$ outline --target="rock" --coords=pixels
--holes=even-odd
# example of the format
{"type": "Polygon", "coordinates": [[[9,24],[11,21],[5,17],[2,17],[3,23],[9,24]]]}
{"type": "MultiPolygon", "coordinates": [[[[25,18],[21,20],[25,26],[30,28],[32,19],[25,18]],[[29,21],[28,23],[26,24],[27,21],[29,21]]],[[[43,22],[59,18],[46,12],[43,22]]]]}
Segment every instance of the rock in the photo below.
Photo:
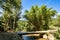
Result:
{"type": "Polygon", "coordinates": [[[45,34],[44,33],[43,38],[47,38],[46,39],[49,37],[45,34]]]}
{"type": "Polygon", "coordinates": [[[21,40],[21,38],[15,33],[10,33],[4,32],[0,32],[0,40],[21,40]]]}
{"type": "Polygon", "coordinates": [[[39,40],[49,40],[45,38],[38,38],[40,39],[36,39],[39,40]]]}
{"type": "Polygon", "coordinates": [[[50,40],[54,40],[54,38],[53,34],[48,34],[48,39],[50,40]]]}

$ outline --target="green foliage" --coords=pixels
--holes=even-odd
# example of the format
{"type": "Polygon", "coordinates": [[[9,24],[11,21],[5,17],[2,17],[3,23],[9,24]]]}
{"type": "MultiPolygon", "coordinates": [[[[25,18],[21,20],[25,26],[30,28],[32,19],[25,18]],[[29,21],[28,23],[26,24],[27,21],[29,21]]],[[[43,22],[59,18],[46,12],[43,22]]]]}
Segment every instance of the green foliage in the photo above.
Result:
{"type": "Polygon", "coordinates": [[[55,36],[57,40],[60,40],[60,15],[57,15],[56,18],[53,18],[52,25],[58,28],[57,30],[59,31],[55,33],[55,36]]]}
{"type": "Polygon", "coordinates": [[[33,31],[32,28],[33,30],[33,25],[29,24],[27,20],[22,20],[18,21],[18,27],[16,28],[16,32],[19,31],[33,31]]]}
{"type": "Polygon", "coordinates": [[[3,20],[1,21],[4,21],[4,30],[8,30],[8,28],[13,29],[14,30],[18,27],[17,22],[20,18],[21,10],[21,0],[16,1],[18,0],[1,0],[2,3],[1,8],[3,8],[3,17],[2,15],[3,20]]]}
{"type": "Polygon", "coordinates": [[[60,27],[60,15],[56,15],[58,16],[54,19],[56,20],[53,20],[54,27],[55,26],[56,26],[60,27]],[[55,23],[54,24],[54,22],[55,22],[55,23]]]}
{"type": "Polygon", "coordinates": [[[51,18],[57,13],[56,10],[51,9],[53,8],[48,8],[44,5],[43,5],[40,7],[39,8],[36,4],[36,6],[32,6],[30,10],[26,10],[25,13],[24,17],[31,23],[35,26],[34,29],[37,30],[45,30],[49,29],[49,24],[48,26],[49,22],[50,20],[51,22],[51,18]]]}

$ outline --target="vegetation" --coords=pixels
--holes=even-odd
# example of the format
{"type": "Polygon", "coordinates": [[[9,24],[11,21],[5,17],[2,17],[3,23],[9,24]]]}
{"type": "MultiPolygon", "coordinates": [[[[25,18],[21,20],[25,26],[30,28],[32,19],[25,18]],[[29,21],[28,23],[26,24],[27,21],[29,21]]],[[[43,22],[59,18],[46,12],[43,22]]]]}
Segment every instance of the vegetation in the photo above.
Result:
{"type": "Polygon", "coordinates": [[[54,18],[53,22],[52,20],[52,25],[58,28],[55,29],[58,29],[58,32],[55,33],[55,37],[59,40],[60,38],[60,15],[57,14],[56,18],[54,18]]]}
{"type": "Polygon", "coordinates": [[[4,26],[3,27],[6,32],[8,29],[13,29],[14,30],[18,27],[17,22],[20,18],[21,8],[21,0],[16,1],[18,0],[1,0],[2,5],[1,6],[2,10],[3,8],[3,13],[2,20],[4,23],[3,24],[4,26]]]}
{"type": "Polygon", "coordinates": [[[30,8],[30,10],[26,10],[24,14],[25,14],[23,17],[25,18],[26,20],[20,20],[21,17],[20,14],[21,14],[21,9],[22,9],[21,0],[19,0],[17,1],[17,0],[0,0],[0,8],[1,8],[2,12],[0,12],[0,14],[1,16],[0,16],[0,30],[1,32],[7,32],[8,30],[11,30],[15,32],[18,32],[18,31],[40,31],[40,30],[47,30],[50,29],[51,24],[54,27],[51,28],[56,27],[58,29],[58,32],[55,33],[55,35],[57,39],[60,39],[60,15],[58,15],[56,16],[56,14],[57,13],[56,10],[52,9],[52,8],[48,8],[46,5],[42,5],[40,8],[37,4],[36,6],[33,6],[30,8]],[[56,16],[56,18],[54,18],[56,16]],[[1,14],[2,14],[2,15],[1,14]]]}
{"type": "Polygon", "coordinates": [[[49,22],[51,22],[51,18],[57,13],[56,10],[51,9],[53,8],[48,8],[44,5],[43,5],[40,7],[39,8],[36,4],[36,6],[32,6],[30,10],[26,10],[25,13],[24,17],[31,23],[35,26],[34,29],[36,31],[42,30],[46,30],[49,29],[49,22]]]}

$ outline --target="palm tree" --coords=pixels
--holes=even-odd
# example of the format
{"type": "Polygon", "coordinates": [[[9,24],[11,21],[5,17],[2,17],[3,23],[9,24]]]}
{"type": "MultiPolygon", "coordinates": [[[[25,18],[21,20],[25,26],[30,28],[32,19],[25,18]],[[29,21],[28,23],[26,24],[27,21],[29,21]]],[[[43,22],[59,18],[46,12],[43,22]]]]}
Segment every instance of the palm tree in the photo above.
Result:
{"type": "Polygon", "coordinates": [[[49,29],[49,25],[48,27],[49,21],[51,21],[51,17],[55,15],[56,11],[57,10],[52,10],[52,8],[48,8],[44,5],[43,5],[40,7],[39,8],[36,4],[36,6],[32,6],[30,10],[26,10],[25,13],[24,17],[31,23],[36,27],[33,28],[37,31],[45,29],[43,30],[45,30],[49,29]]]}
{"type": "Polygon", "coordinates": [[[17,22],[20,18],[21,10],[21,0],[16,1],[18,0],[2,0],[2,6],[0,7],[2,7],[4,11],[3,12],[3,20],[5,23],[4,29],[5,27],[6,31],[8,28],[14,29],[12,30],[15,30],[17,26],[17,22]]]}
{"type": "Polygon", "coordinates": [[[48,8],[44,5],[42,5],[41,8],[43,17],[44,23],[44,27],[43,27],[45,30],[50,28],[48,27],[49,25],[49,20],[51,22],[52,21],[52,17],[54,17],[57,12],[56,11],[56,10],[51,9],[53,8],[48,8]]]}

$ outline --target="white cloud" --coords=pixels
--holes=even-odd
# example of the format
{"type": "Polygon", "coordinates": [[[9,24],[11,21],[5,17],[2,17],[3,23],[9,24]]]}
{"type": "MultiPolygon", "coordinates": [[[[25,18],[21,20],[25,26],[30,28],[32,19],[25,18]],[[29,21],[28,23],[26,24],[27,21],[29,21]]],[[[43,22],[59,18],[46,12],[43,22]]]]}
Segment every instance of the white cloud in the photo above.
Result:
{"type": "Polygon", "coordinates": [[[59,12],[58,14],[60,14],[59,12]]]}

